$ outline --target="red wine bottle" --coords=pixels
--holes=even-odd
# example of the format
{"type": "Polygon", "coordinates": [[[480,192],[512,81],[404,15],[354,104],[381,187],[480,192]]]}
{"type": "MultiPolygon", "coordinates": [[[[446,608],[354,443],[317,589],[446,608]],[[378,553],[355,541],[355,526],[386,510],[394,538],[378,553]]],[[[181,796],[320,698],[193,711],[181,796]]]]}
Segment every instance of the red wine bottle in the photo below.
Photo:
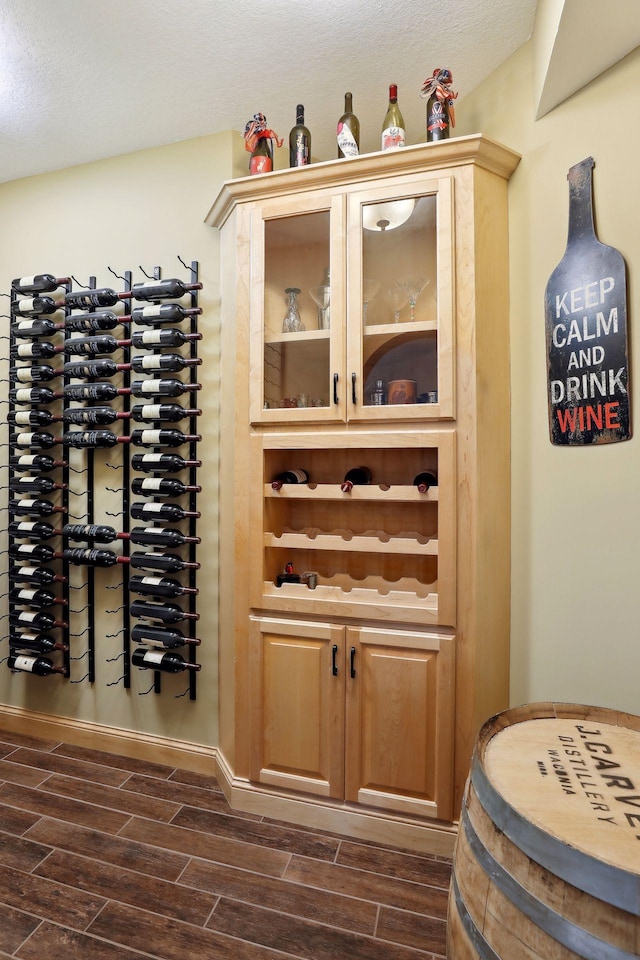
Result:
{"type": "Polygon", "coordinates": [[[131,615],[137,618],[154,620],[164,623],[177,623],[187,620],[199,620],[199,614],[184,611],[176,605],[165,603],[157,603],[152,601],[142,600],[134,600],[131,604],[130,609],[131,615]]]}
{"type": "Polygon", "coordinates": [[[50,315],[56,312],[59,308],[60,304],[49,297],[36,297],[19,298],[12,305],[12,309],[14,313],[20,316],[27,316],[50,315]]]}
{"type": "Polygon", "coordinates": [[[143,301],[148,300],[177,299],[183,296],[189,291],[201,289],[202,283],[185,283],[179,279],[171,278],[172,279],[155,280],[138,283],[133,284],[131,294],[134,299],[143,301]]]}
{"type": "Polygon", "coordinates": [[[142,648],[138,648],[133,652],[131,660],[133,665],[146,669],[159,670],[172,673],[177,673],[189,669],[196,671],[202,669],[199,664],[190,663],[177,653],[149,650],[142,648]]]}
{"type": "Polygon", "coordinates": [[[10,613],[10,623],[20,627],[25,627],[42,632],[46,632],[54,628],[65,628],[69,625],[64,621],[59,621],[51,614],[44,611],[27,611],[17,610],[10,613]]]}
{"type": "Polygon", "coordinates": [[[177,404],[135,404],[131,410],[131,418],[137,422],[146,421],[154,421],[177,422],[183,419],[201,415],[202,409],[187,409],[177,404]]]}
{"type": "Polygon", "coordinates": [[[197,595],[199,591],[195,588],[186,587],[174,578],[165,577],[134,575],[129,578],[129,587],[132,592],[140,594],[172,599],[173,598],[184,595],[197,595]]]}
{"type": "Polygon", "coordinates": [[[89,361],[73,361],[65,362],[63,368],[64,375],[77,378],[110,377],[121,371],[130,369],[131,365],[127,363],[121,364],[109,359],[97,359],[89,361]]]}
{"type": "Polygon", "coordinates": [[[102,402],[112,400],[121,395],[127,395],[131,392],[129,388],[118,388],[114,384],[107,382],[98,382],[96,383],[68,384],[64,386],[64,398],[67,400],[97,400],[102,402]]]}
{"type": "Polygon", "coordinates": [[[104,567],[108,567],[113,566],[119,563],[128,563],[128,559],[108,550],[95,548],[65,548],[63,551],[63,558],[72,565],[86,565],[104,567]]]}
{"type": "Polygon", "coordinates": [[[149,553],[133,552],[130,557],[130,563],[132,568],[136,569],[155,570],[159,570],[163,572],[178,572],[187,569],[199,569],[201,565],[197,562],[191,562],[183,560],[179,555],[171,553],[149,553]]]}
{"type": "Polygon", "coordinates": [[[133,356],[131,362],[131,366],[134,371],[139,373],[170,372],[175,372],[190,367],[200,365],[202,362],[201,358],[186,358],[177,353],[152,353],[145,355],[133,356]]]}
{"type": "MultiPolygon", "coordinates": [[[[45,586],[57,582],[66,582],[66,577],[56,573],[53,569],[45,567],[23,566],[15,566],[10,569],[9,574],[10,582],[20,582],[27,583],[38,586],[45,586]]],[[[62,557],[62,554],[55,553],[55,557],[62,557]]]]}
{"type": "Polygon", "coordinates": [[[95,289],[84,289],[65,293],[65,304],[67,307],[87,310],[93,307],[108,306],[112,306],[118,303],[122,296],[111,288],[99,288],[95,289]]]}
{"type": "Polygon", "coordinates": [[[63,598],[55,596],[52,592],[40,588],[25,587],[21,588],[14,588],[9,591],[9,602],[15,604],[19,604],[27,606],[34,609],[41,609],[44,607],[50,607],[55,605],[68,606],[68,602],[63,598]]]}
{"type": "Polygon", "coordinates": [[[65,323],[66,332],[77,332],[108,331],[113,329],[119,324],[129,322],[130,318],[127,316],[120,316],[108,310],[103,310],[90,313],[74,314],[67,316],[65,323]]]}
{"type": "Polygon", "coordinates": [[[307,484],[309,481],[309,476],[306,470],[300,468],[282,471],[273,478],[271,485],[274,490],[280,490],[284,484],[307,484]]]}
{"type": "Polygon", "coordinates": [[[109,406],[69,408],[63,412],[63,420],[68,423],[79,424],[102,425],[110,424],[122,419],[128,419],[130,414],[126,412],[121,412],[116,410],[109,406]]]}
{"type": "Polygon", "coordinates": [[[137,348],[152,348],[166,346],[174,347],[179,346],[185,343],[202,339],[202,334],[198,333],[185,333],[178,329],[172,328],[160,328],[145,331],[132,333],[132,345],[137,348]]]}
{"type": "Polygon", "coordinates": [[[59,513],[66,513],[67,511],[65,507],[55,505],[48,500],[38,499],[27,498],[18,500],[10,500],[8,506],[9,512],[16,516],[39,516],[44,517],[59,513]]]}
{"type": "Polygon", "coordinates": [[[10,366],[9,371],[10,377],[20,383],[32,383],[47,382],[52,380],[59,376],[63,371],[48,364],[40,364],[29,366],[10,366]]]}
{"type": "Polygon", "coordinates": [[[28,410],[9,411],[7,418],[8,422],[20,426],[33,426],[37,427],[51,424],[60,420],[61,418],[52,414],[49,410],[32,409],[28,410]]]}
{"type": "Polygon", "coordinates": [[[136,527],[131,530],[130,537],[132,543],[142,545],[155,547],[156,546],[162,547],[165,546],[175,548],[187,543],[201,543],[200,538],[187,536],[178,530],[170,528],[140,527],[136,527]]]}
{"type": "MultiPolygon", "coordinates": [[[[45,563],[60,556],[53,547],[47,544],[19,543],[12,543],[9,547],[9,556],[21,562],[32,561],[39,563],[45,563]]],[[[32,568],[42,572],[48,568],[32,568]]],[[[54,570],[50,573],[55,577],[54,570]]],[[[13,575],[14,568],[12,568],[11,575],[13,575]]],[[[48,582],[46,579],[42,582],[48,582]]]]}
{"type": "Polygon", "coordinates": [[[64,329],[65,325],[63,322],[57,323],[48,317],[34,317],[18,320],[10,325],[10,333],[17,339],[21,339],[47,337],[54,335],[58,330],[64,329]]]}
{"type": "Polygon", "coordinates": [[[55,346],[47,340],[33,340],[26,343],[21,343],[15,346],[10,349],[10,359],[50,359],[65,350],[63,346],[55,346]]]}
{"type": "Polygon", "coordinates": [[[163,446],[176,447],[194,441],[202,440],[200,435],[185,434],[175,429],[160,429],[156,430],[144,429],[131,431],[131,443],[137,446],[163,446]]]}
{"type": "Polygon", "coordinates": [[[30,447],[36,449],[48,449],[54,446],[60,442],[60,438],[55,436],[48,432],[44,431],[37,431],[35,432],[20,432],[15,434],[10,438],[10,442],[19,447],[30,447]]]}
{"type": "Polygon", "coordinates": [[[201,308],[194,308],[186,309],[182,305],[175,303],[158,303],[140,307],[134,308],[131,315],[132,319],[136,324],[143,325],[155,325],[167,322],[179,322],[189,316],[202,313],[201,308]]]}
{"type": "Polygon", "coordinates": [[[47,273],[22,277],[13,280],[11,286],[16,292],[21,294],[42,293],[52,292],[68,282],[70,278],[56,278],[52,274],[47,273]]]}
{"type": "Polygon", "coordinates": [[[67,466],[66,462],[61,460],[56,460],[51,456],[44,454],[22,454],[18,456],[10,456],[9,461],[10,467],[15,471],[21,471],[28,470],[40,473],[46,473],[58,468],[67,466]]]}
{"type": "Polygon", "coordinates": [[[62,529],[61,533],[66,538],[73,541],[78,541],[108,543],[118,540],[125,540],[129,539],[129,534],[116,531],[112,526],[92,524],[65,524],[62,529]]]}
{"type": "Polygon", "coordinates": [[[178,522],[186,518],[200,518],[201,514],[199,511],[186,510],[176,504],[151,502],[133,502],[130,509],[131,516],[135,519],[151,522],[178,522]]]}
{"type": "Polygon", "coordinates": [[[202,466],[202,461],[185,459],[177,454],[163,453],[148,453],[144,454],[134,454],[131,462],[132,468],[136,471],[151,473],[176,473],[191,467],[198,467],[202,466]]]}
{"type": "Polygon", "coordinates": [[[47,494],[59,489],[67,489],[67,485],[60,482],[55,482],[51,477],[35,476],[23,476],[12,479],[9,484],[9,488],[12,493],[21,494],[47,494]]]}
{"type": "Polygon", "coordinates": [[[197,391],[202,388],[200,384],[185,383],[178,379],[166,379],[147,379],[140,381],[134,381],[131,385],[131,393],[136,397],[161,396],[166,396],[177,397],[187,392],[197,391]]]}
{"type": "Polygon", "coordinates": [[[61,393],[44,386],[39,386],[35,387],[20,387],[9,390],[9,399],[14,403],[25,405],[33,405],[48,404],[61,397],[61,393]]]}
{"type": "Polygon", "coordinates": [[[438,486],[437,474],[433,471],[425,470],[415,476],[412,484],[418,487],[418,491],[423,494],[427,492],[431,486],[438,486]]]}
{"type": "Polygon", "coordinates": [[[49,523],[37,521],[11,521],[8,526],[8,530],[11,535],[20,539],[26,539],[33,541],[47,540],[52,538],[61,534],[61,531],[56,529],[49,523]]]}
{"type": "Polygon", "coordinates": [[[183,646],[184,644],[200,645],[201,639],[187,637],[178,629],[170,629],[159,627],[155,627],[149,624],[144,623],[142,624],[136,624],[131,631],[131,639],[136,643],[143,643],[161,645],[167,649],[183,646]]]}
{"type": "Polygon", "coordinates": [[[64,350],[66,354],[77,355],[94,356],[112,353],[121,348],[132,345],[130,339],[120,340],[106,334],[101,335],[82,337],[75,337],[67,339],[64,346],[64,350]]]}
{"type": "Polygon", "coordinates": [[[370,483],[372,478],[371,470],[365,466],[351,469],[347,472],[341,485],[341,490],[346,493],[350,492],[354,485],[365,485],[370,483]]]}
{"type": "Polygon", "coordinates": [[[117,435],[108,430],[88,430],[84,431],[72,431],[64,433],[62,437],[63,444],[70,447],[79,448],[102,448],[115,446],[119,443],[128,443],[130,438],[117,435]]]}
{"type": "Polygon", "coordinates": [[[196,493],[201,492],[201,486],[184,484],[181,480],[156,477],[137,478],[133,479],[131,486],[132,492],[136,495],[151,496],[181,496],[187,493],[194,492],[196,493]]]}
{"type": "Polygon", "coordinates": [[[7,662],[8,668],[12,670],[32,673],[41,676],[48,676],[55,673],[66,675],[66,670],[61,667],[55,666],[50,659],[42,656],[33,656],[25,654],[10,655],[7,662]]]}
{"type": "Polygon", "coordinates": [[[57,650],[64,651],[68,651],[68,645],[57,641],[51,636],[46,634],[24,631],[15,634],[9,638],[12,649],[16,649],[28,650],[35,653],[46,654],[51,653],[57,650]]]}

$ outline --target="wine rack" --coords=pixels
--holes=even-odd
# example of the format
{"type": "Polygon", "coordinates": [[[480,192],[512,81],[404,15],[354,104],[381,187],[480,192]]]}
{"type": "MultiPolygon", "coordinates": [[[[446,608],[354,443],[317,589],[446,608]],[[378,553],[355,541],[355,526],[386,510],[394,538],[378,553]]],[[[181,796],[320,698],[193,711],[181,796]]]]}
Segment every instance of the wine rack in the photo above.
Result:
{"type": "Polygon", "coordinates": [[[96,680],[96,597],[104,588],[118,592],[119,604],[107,604],[106,614],[122,614],[120,628],[106,637],[122,637],[122,653],[106,660],[124,662],[123,677],[107,685],[132,686],[132,664],[153,671],[153,690],[160,694],[162,672],[188,672],[190,699],[196,700],[197,592],[198,447],[196,391],[200,389],[198,370],[199,265],[179,260],[190,276],[185,280],[163,280],[160,266],[135,284],[129,270],[118,276],[121,288],[98,287],[94,276],[83,286],[72,276],[57,279],[47,274],[15,280],[10,294],[9,469],[9,668],[44,675],[58,673],[75,682],[96,680]],[[81,679],[71,679],[73,660],[85,660],[88,669],[81,679]],[[104,479],[106,465],[117,479],[110,485],[104,479]],[[164,528],[164,513],[181,526],[164,528]],[[109,573],[111,566],[122,572],[117,583],[109,573]],[[104,511],[116,526],[99,521],[104,511]],[[79,652],[80,640],[86,639],[86,649],[79,652]],[[143,609],[140,621],[133,611],[143,609]]]}

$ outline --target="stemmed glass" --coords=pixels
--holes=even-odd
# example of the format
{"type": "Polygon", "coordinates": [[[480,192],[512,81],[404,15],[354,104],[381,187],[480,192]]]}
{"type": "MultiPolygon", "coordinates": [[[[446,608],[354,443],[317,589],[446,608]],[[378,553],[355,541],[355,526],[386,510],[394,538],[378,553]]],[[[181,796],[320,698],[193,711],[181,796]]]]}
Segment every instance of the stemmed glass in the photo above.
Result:
{"type": "Polygon", "coordinates": [[[316,304],[318,308],[318,329],[329,329],[330,325],[330,286],[326,283],[310,288],[309,293],[316,304]]]}
{"type": "Polygon", "coordinates": [[[418,298],[430,281],[422,276],[416,275],[413,275],[398,279],[397,284],[405,291],[410,307],[410,321],[414,323],[415,317],[415,305],[418,298]]]}
{"type": "Polygon", "coordinates": [[[395,281],[390,288],[385,291],[383,295],[386,301],[394,312],[394,322],[399,322],[400,318],[400,312],[408,301],[409,297],[406,290],[399,281],[395,281]]]}
{"type": "Polygon", "coordinates": [[[378,292],[380,287],[379,282],[368,279],[363,279],[363,322],[366,326],[367,320],[367,312],[368,304],[374,299],[378,292]]]}

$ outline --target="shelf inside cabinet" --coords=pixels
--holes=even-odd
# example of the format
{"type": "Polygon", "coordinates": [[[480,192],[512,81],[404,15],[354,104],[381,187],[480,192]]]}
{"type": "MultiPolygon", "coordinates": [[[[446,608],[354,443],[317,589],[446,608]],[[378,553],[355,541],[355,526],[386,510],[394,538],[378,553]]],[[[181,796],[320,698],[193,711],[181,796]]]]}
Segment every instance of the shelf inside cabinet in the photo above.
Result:
{"type": "Polygon", "coordinates": [[[393,583],[378,577],[368,577],[361,581],[354,581],[340,574],[321,581],[313,591],[303,583],[297,584],[288,583],[279,588],[270,580],[263,584],[261,603],[265,609],[280,609],[284,601],[292,612],[315,612],[321,615],[337,614],[344,615],[346,604],[351,616],[371,617],[376,616],[390,617],[400,622],[413,622],[417,618],[420,622],[429,624],[438,622],[438,594],[437,583],[425,585],[406,577],[393,583]]]}
{"type": "Polygon", "coordinates": [[[347,494],[342,491],[340,484],[285,484],[278,491],[274,490],[270,484],[265,484],[265,497],[282,499],[305,500],[335,500],[347,503],[351,501],[360,501],[408,503],[433,502],[438,500],[439,496],[438,486],[431,487],[425,494],[420,492],[416,486],[400,485],[376,485],[372,484],[356,486],[347,494]]]}
{"type": "Polygon", "coordinates": [[[330,334],[330,329],[313,329],[297,332],[286,333],[280,332],[272,333],[268,331],[265,332],[265,343],[275,344],[288,343],[296,343],[320,340],[329,340],[330,334]]]}
{"type": "Polygon", "coordinates": [[[373,531],[357,536],[348,530],[323,533],[316,529],[299,531],[284,530],[280,536],[269,532],[264,533],[264,546],[278,548],[334,551],[367,553],[371,552],[393,554],[410,554],[438,556],[438,544],[437,539],[409,533],[391,536],[381,531],[373,531]]]}

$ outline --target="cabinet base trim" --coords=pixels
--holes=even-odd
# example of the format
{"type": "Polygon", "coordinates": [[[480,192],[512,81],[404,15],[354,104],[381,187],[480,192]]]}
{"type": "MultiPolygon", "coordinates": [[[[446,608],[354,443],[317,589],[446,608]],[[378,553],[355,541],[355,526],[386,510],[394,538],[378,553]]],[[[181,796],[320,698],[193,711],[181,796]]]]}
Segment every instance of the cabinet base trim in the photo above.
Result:
{"type": "Polygon", "coordinates": [[[365,840],[438,856],[452,857],[458,824],[441,824],[427,823],[385,811],[371,810],[362,811],[338,801],[326,801],[320,798],[293,797],[270,791],[243,778],[235,777],[223,754],[218,750],[216,754],[217,778],[228,802],[233,809],[289,822],[299,826],[330,831],[357,840],[365,840]]]}

